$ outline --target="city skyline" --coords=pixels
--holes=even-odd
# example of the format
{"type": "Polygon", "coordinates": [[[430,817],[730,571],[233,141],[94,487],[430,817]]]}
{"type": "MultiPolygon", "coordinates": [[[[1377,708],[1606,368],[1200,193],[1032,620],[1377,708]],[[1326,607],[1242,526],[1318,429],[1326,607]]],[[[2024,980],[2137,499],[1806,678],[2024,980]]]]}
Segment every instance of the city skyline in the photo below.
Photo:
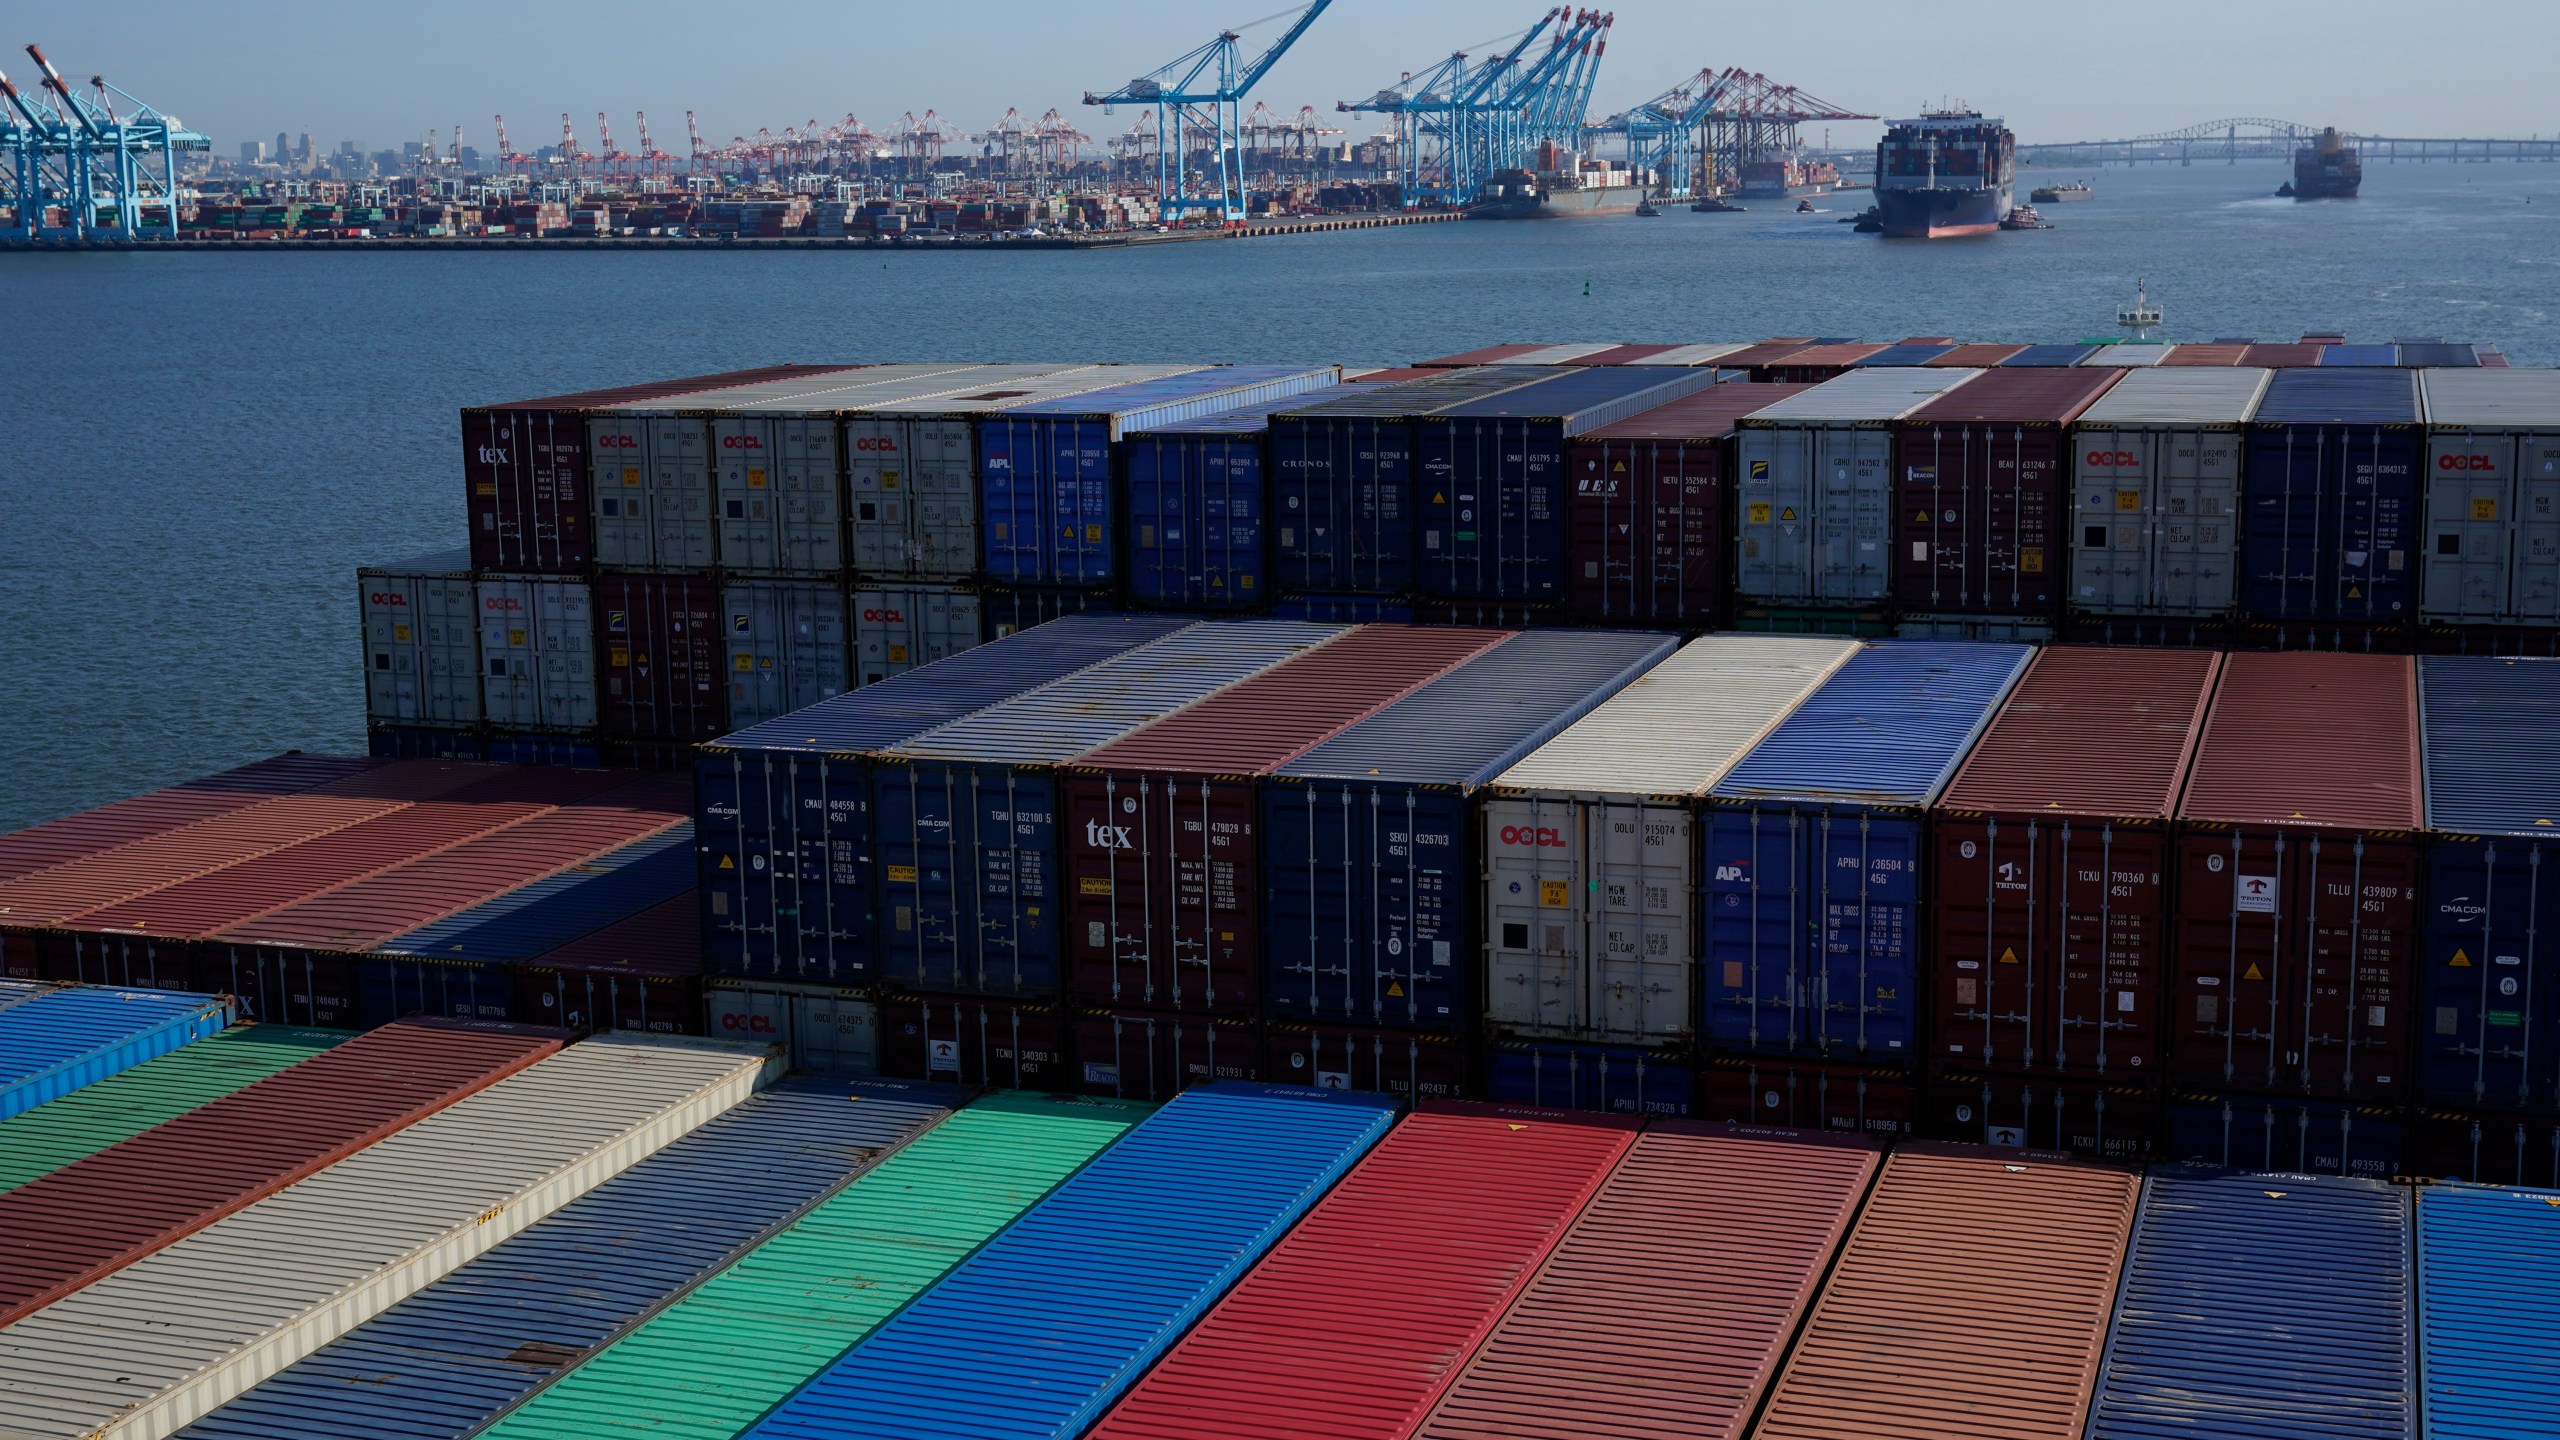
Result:
{"type": "MultiPolygon", "coordinates": [[[[1136,120],[1078,104],[1085,90],[1110,90],[1277,1],[1136,0],[1070,24],[1022,0],[958,0],[928,9],[830,6],[787,0],[720,18],[717,44],[704,42],[698,12],[660,3],[555,5],[532,13],[466,0],[438,12],[448,23],[424,36],[386,28],[383,12],[289,0],[262,6],[257,27],[207,27],[163,0],[140,0],[111,13],[47,15],[9,50],[35,39],[74,82],[96,72],[215,139],[215,155],[236,158],[243,143],[308,132],[322,154],[352,139],[367,155],[436,137],[495,155],[493,115],[506,115],[513,147],[530,153],[556,143],[563,110],[587,149],[601,108],[628,150],[644,110],[657,147],[682,156],[686,110],[696,112],[706,143],[853,114],[883,133],[904,113],[933,110],[966,134],[986,131],[1011,107],[1030,120],[1052,106],[1099,143],[1136,120]],[[997,43],[1009,27],[1038,35],[1035,45],[997,43]]],[[[2560,45],[2560,7],[2495,0],[2436,7],[2425,16],[2371,2],[2163,0],[2143,10],[2139,29],[2013,0],[1984,0],[1961,13],[1882,0],[1837,0],[1818,36],[1807,36],[1805,12],[1709,14],[1665,0],[1621,3],[1592,107],[1601,114],[1655,94],[1700,69],[1740,65],[1850,109],[1893,115],[1956,99],[2004,116],[2028,141],[2121,137],[2247,113],[2375,133],[2526,136],[2554,129],[2535,59],[2560,45]]],[[[1543,12],[1436,0],[1338,0],[1252,96],[1287,118],[1308,104],[1355,142],[1377,128],[1376,117],[1333,110],[1464,47],[1474,53],[1543,12]]],[[[1867,144],[1875,125],[1831,126],[1835,144],[1867,144]]],[[[1278,19],[1244,31],[1249,54],[1279,33],[1278,19]]]]}

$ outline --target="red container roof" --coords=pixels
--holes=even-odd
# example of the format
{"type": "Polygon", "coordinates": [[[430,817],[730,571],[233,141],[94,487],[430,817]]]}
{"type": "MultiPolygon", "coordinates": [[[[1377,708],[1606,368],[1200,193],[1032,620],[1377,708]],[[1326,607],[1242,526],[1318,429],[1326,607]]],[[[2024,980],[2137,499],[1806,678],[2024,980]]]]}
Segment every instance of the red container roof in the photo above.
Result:
{"type": "Polygon", "coordinates": [[[0,1195],[0,1326],[10,1323],[558,1051],[561,1031],[453,1021],[407,1020],[376,1029],[0,1195]]]}
{"type": "Polygon", "coordinates": [[[300,792],[377,767],[382,762],[360,758],[288,753],[0,836],[0,882],[254,805],[265,799],[300,792]]]}
{"type": "Polygon", "coordinates": [[[1409,1435],[1633,1142],[1639,1122],[1628,1118],[1451,1102],[1427,1102],[1389,1133],[1089,1433],[1089,1440],[1297,1440],[1398,1440],[1409,1435]]]}
{"type": "Polygon", "coordinates": [[[1172,771],[1250,776],[1267,773],[1430,680],[1508,638],[1512,631],[1366,624],[1086,755],[1077,768],[1096,771],[1172,771]]]}
{"type": "MultiPolygon", "coordinates": [[[[1787,355],[1779,363],[1789,367],[1804,366],[1847,368],[1890,347],[1880,344],[1859,342],[1814,345],[1787,355]]],[[[1718,362],[1719,366],[1731,365],[1736,357],[1726,357],[1718,362]]]]}
{"type": "Polygon", "coordinates": [[[1644,1132],[1418,1431],[1419,1440],[1513,1440],[1526,1434],[1592,1440],[1740,1440],[1880,1164],[1876,1145],[1845,1137],[1675,1121],[1654,1123],[1644,1132]]]}
{"type": "Polygon", "coordinates": [[[1984,814],[2166,821],[2175,813],[2223,660],[2216,651],[2055,646],[2041,651],[1943,796],[1940,809],[1984,814]]]}
{"type": "Polygon", "coordinates": [[[1734,434],[1739,418],[1815,387],[1808,384],[1733,384],[1718,385],[1683,397],[1577,437],[1577,443],[1645,440],[1712,441],[1734,434]]]}
{"type": "Polygon", "coordinates": [[[1775,337],[1751,345],[1715,360],[1714,367],[1720,369],[1746,369],[1769,365],[1814,345],[1817,337],[1775,337]]]}
{"type": "Polygon", "coordinates": [[[2181,819],[2242,826],[2288,826],[2395,831],[2416,830],[2423,821],[2419,723],[2414,661],[2411,657],[2313,652],[2245,653],[2229,655],[2178,814],[2181,819]]]}
{"type": "Polygon", "coordinates": [[[2140,1184],[2135,1174],[2029,1151],[1924,1144],[1901,1147],[1887,1162],[1753,1431],[1754,1440],[1997,1440],[2007,1437],[2078,1440],[2103,1349],[2140,1184]]]}
{"type": "Polygon", "coordinates": [[[2213,343],[2177,343],[2160,362],[2162,366],[2221,367],[2242,365],[2251,346],[2244,343],[2217,342],[2213,343]]]}
{"type": "Polygon", "coordinates": [[[697,893],[689,891],[523,963],[525,968],[630,976],[645,979],[681,979],[705,973],[697,893]]]}
{"type": "Polygon", "coordinates": [[[1628,344],[1616,346],[1564,362],[1572,366],[1619,366],[1631,364],[1684,347],[1678,344],[1628,344]]]}
{"type": "Polygon", "coordinates": [[[2023,344],[1969,343],[1959,345],[1953,350],[1924,362],[1925,367],[1956,368],[1994,368],[2028,348],[2023,344]]]}
{"type": "Polygon", "coordinates": [[[465,408],[496,411],[582,411],[614,405],[641,402],[734,387],[865,368],[857,365],[827,364],[786,364],[585,391],[465,408]]]}
{"type": "Polygon", "coordinates": [[[1908,425],[1983,423],[2020,424],[2069,424],[2126,373],[2119,368],[2025,367],[1992,370],[1928,403],[1902,422],[1908,425]]]}
{"type": "Polygon", "coordinates": [[[1900,345],[1942,345],[1955,346],[1961,343],[1952,337],[1938,336],[1916,336],[1914,337],[1905,337],[1896,343],[1900,345]]]}
{"type": "Polygon", "coordinates": [[[2250,367],[2291,368],[2319,365],[2323,345],[2302,343],[2256,343],[2246,347],[2242,363],[2250,367]]]}

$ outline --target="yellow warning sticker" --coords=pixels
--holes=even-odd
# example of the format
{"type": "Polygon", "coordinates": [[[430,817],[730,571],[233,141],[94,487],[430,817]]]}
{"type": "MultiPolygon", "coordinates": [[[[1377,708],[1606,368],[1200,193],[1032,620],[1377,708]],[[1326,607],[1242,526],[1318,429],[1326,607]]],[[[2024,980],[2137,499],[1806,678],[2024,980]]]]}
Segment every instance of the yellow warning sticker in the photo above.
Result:
{"type": "Polygon", "coordinates": [[[610,653],[610,664],[618,668],[629,667],[631,651],[624,647],[613,647],[610,653]]]}
{"type": "Polygon", "coordinates": [[[410,638],[410,627],[405,624],[394,624],[393,637],[396,643],[407,643],[410,638]]]}
{"type": "Polygon", "coordinates": [[[2252,981],[2263,981],[2265,977],[2259,966],[2253,961],[2246,969],[2241,978],[2252,981]]]}
{"type": "Polygon", "coordinates": [[[523,647],[526,643],[527,632],[520,628],[510,628],[508,632],[510,647],[523,647]]]}
{"type": "Polygon", "coordinates": [[[1112,882],[1107,878],[1098,878],[1088,877],[1081,880],[1079,886],[1079,893],[1088,896],[1110,896],[1113,892],[1112,882]]]}
{"type": "Polygon", "coordinates": [[[2042,574],[2045,568],[2045,550],[2041,547],[2020,547],[2020,568],[2023,574],[2042,574]]]}
{"type": "Polygon", "coordinates": [[[734,669],[740,672],[750,672],[754,666],[754,657],[750,654],[742,652],[734,657],[734,669]]]}
{"type": "Polygon", "coordinates": [[[1622,459],[1614,463],[1612,467],[1613,471],[1619,473],[1624,473],[1627,468],[1625,461],[1622,459]]]}
{"type": "Polygon", "coordinates": [[[494,497],[497,493],[497,485],[492,482],[482,482],[475,487],[476,494],[494,497]]]}
{"type": "Polygon", "coordinates": [[[2141,508],[2141,496],[2139,490],[2117,490],[2116,495],[2116,509],[2121,512],[2138,512],[2141,508]]]}
{"type": "Polygon", "coordinates": [[[1098,524],[1088,524],[1085,528],[1085,540],[1089,543],[1099,543],[1102,538],[1102,527],[1098,524]]]}
{"type": "Polygon", "coordinates": [[[718,868],[724,870],[731,870],[735,869],[734,861],[729,857],[724,855],[721,859],[718,868]]]}
{"type": "Polygon", "coordinates": [[[1391,981],[1387,991],[1388,998],[1402,998],[1405,993],[1403,988],[1399,982],[1391,981]]]}
{"type": "Polygon", "coordinates": [[[1764,524],[1771,522],[1772,506],[1764,502],[1754,502],[1748,506],[1748,518],[1751,523],[1764,524]]]}
{"type": "Polygon", "coordinates": [[[1794,522],[1799,518],[1796,511],[1792,506],[1781,509],[1779,517],[1781,522],[1794,522]]]}
{"type": "Polygon", "coordinates": [[[2449,966],[2461,968],[2470,968],[2473,963],[2467,955],[2467,951],[2458,947],[2449,961],[2449,966]]]}
{"type": "Polygon", "coordinates": [[[641,471],[636,467],[623,467],[621,474],[621,483],[627,486],[635,486],[641,483],[640,479],[641,471]]]}
{"type": "Polygon", "coordinates": [[[889,648],[889,658],[892,663],[904,663],[907,658],[907,647],[902,644],[892,644],[889,648]]]}
{"type": "Polygon", "coordinates": [[[2347,598],[2352,599],[2363,599],[2360,587],[2352,586],[2352,584],[2347,592],[2347,598]]]}
{"type": "Polygon", "coordinates": [[[887,879],[892,883],[915,883],[918,877],[918,869],[914,866],[891,865],[887,867],[887,879]]]}
{"type": "Polygon", "coordinates": [[[766,471],[761,468],[751,468],[747,471],[749,487],[754,488],[764,488],[766,484],[766,471]]]}
{"type": "Polygon", "coordinates": [[[1567,906],[1571,902],[1568,882],[1557,880],[1541,880],[1539,884],[1539,902],[1542,907],[1558,908],[1567,906]]]}
{"type": "Polygon", "coordinates": [[[890,471],[883,473],[882,481],[884,490],[895,490],[899,488],[900,480],[898,472],[890,471]]]}
{"type": "Polygon", "coordinates": [[[2005,947],[1998,958],[1998,963],[2006,965],[2014,965],[2020,963],[2018,955],[2013,947],[2005,947]]]}
{"type": "Polygon", "coordinates": [[[2476,498],[2471,503],[2472,519],[2489,521],[2497,519],[2497,501],[2493,498],[2476,498]]]}
{"type": "Polygon", "coordinates": [[[1437,505],[1447,503],[1444,493],[1435,492],[1430,503],[1437,505]]]}

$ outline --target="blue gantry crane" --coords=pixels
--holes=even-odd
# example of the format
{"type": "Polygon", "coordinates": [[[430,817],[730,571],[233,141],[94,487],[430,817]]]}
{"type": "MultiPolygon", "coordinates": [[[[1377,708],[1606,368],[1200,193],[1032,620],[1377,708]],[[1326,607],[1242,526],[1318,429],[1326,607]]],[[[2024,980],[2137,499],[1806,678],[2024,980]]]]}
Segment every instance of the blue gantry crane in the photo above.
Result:
{"type": "Polygon", "coordinates": [[[43,94],[30,98],[0,73],[0,148],[8,153],[6,200],[15,213],[11,231],[18,239],[129,240],[177,233],[179,228],[178,154],[211,149],[209,139],[96,75],[85,94],[72,90],[36,44],[25,49],[43,75],[43,94]]]}
{"type": "Polygon", "coordinates": [[[1654,173],[1656,190],[1667,198],[1688,198],[1702,183],[1712,188],[1712,178],[1700,180],[1700,119],[1715,108],[1739,72],[1704,69],[1658,95],[1590,125],[1587,134],[1623,136],[1630,166],[1654,173]]]}
{"type": "Polygon", "coordinates": [[[1478,61],[1464,50],[1363,100],[1337,103],[1338,111],[1388,115],[1396,129],[1399,173],[1406,207],[1473,204],[1497,170],[1532,168],[1546,143],[1568,152],[1578,148],[1581,126],[1614,16],[1597,11],[1554,8],[1525,29],[1487,44],[1495,49],[1478,61]]]}
{"type": "Polygon", "coordinates": [[[1123,104],[1152,107],[1157,120],[1157,182],[1160,224],[1175,225],[1191,212],[1214,212],[1225,225],[1241,224],[1247,213],[1241,181],[1240,101],[1327,8],[1332,0],[1313,2],[1222,33],[1217,38],[1109,94],[1086,93],[1083,103],[1108,107],[1123,104]],[[1241,32],[1290,17],[1296,17],[1283,34],[1257,57],[1246,62],[1240,48],[1241,32]],[[1196,135],[1213,146],[1201,174],[1191,170],[1196,135]]]}

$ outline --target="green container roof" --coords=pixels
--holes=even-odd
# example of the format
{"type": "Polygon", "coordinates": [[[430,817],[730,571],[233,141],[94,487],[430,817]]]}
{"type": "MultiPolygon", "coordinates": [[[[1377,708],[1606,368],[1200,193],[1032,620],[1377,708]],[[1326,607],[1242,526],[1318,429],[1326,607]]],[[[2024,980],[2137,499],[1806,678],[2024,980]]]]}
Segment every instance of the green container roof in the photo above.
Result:
{"type": "Polygon", "coordinates": [[[0,1193],[5,1193],[314,1056],[352,1037],[352,1032],[262,1024],[236,1026],[150,1060],[0,1122],[0,1193]]]}
{"type": "Polygon", "coordinates": [[[790,1227],[532,1396],[479,1434],[476,1440],[584,1440],[643,1433],[655,1440],[733,1440],[1152,1112],[1152,1105],[1008,1091],[981,1098],[893,1154],[790,1227]]]}

